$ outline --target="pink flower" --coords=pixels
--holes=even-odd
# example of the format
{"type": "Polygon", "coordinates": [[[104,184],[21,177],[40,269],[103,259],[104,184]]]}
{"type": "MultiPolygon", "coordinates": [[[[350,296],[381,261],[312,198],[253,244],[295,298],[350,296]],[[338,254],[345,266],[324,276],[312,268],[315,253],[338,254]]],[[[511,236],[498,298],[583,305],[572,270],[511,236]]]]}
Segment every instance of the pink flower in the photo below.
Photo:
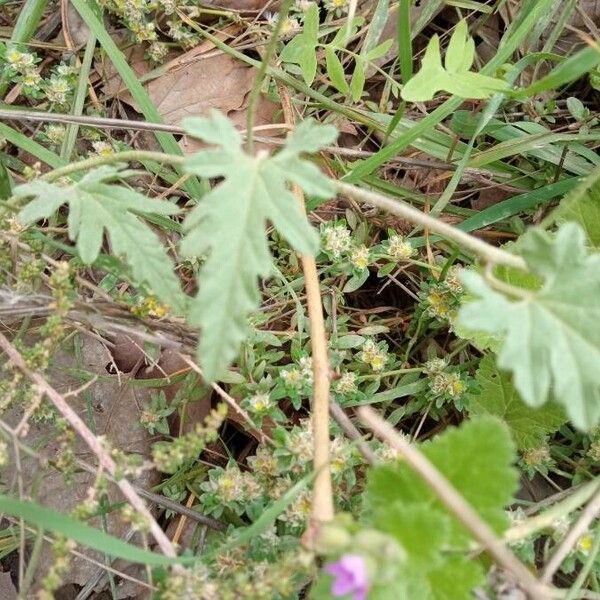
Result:
{"type": "Polygon", "coordinates": [[[367,569],[365,561],[361,555],[345,554],[338,561],[325,566],[324,570],[335,578],[331,587],[331,594],[336,597],[341,597],[352,593],[352,600],[365,600],[369,588],[368,584],[367,569]]]}

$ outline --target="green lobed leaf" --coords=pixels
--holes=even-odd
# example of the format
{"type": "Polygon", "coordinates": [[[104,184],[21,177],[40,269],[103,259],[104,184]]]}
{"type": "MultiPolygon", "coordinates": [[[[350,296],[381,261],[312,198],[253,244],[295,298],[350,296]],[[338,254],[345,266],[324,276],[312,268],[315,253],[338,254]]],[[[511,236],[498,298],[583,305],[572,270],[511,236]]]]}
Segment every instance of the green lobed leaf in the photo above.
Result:
{"type": "Polygon", "coordinates": [[[302,32],[294,37],[284,48],[280,55],[282,61],[299,65],[306,84],[311,85],[316,75],[317,66],[316,49],[318,44],[319,22],[318,6],[313,1],[304,13],[304,24],[302,32]]]}
{"type": "Polygon", "coordinates": [[[492,77],[469,71],[474,59],[475,51],[474,40],[468,34],[468,27],[465,20],[461,20],[455,28],[447,48],[445,58],[445,69],[442,65],[439,38],[436,34],[430,39],[423,58],[420,71],[413,76],[402,88],[401,97],[407,101],[417,102],[431,100],[438,91],[445,91],[462,98],[484,99],[489,97],[496,92],[506,91],[510,86],[506,81],[492,77]]]}
{"type": "Polygon", "coordinates": [[[497,368],[493,355],[489,354],[481,362],[477,371],[476,380],[480,389],[469,394],[468,401],[468,408],[470,416],[492,415],[501,418],[509,427],[516,445],[521,450],[538,447],[544,442],[545,437],[557,431],[566,421],[566,416],[563,409],[555,404],[549,404],[541,408],[533,408],[525,404],[520,398],[509,377],[497,368]]]}
{"type": "MultiPolygon", "coordinates": [[[[430,489],[405,463],[400,461],[395,464],[376,466],[370,470],[366,494],[366,515],[377,529],[395,538],[406,552],[407,558],[400,575],[407,587],[407,593],[400,597],[412,600],[463,600],[471,595],[474,588],[483,584],[485,580],[484,570],[479,562],[466,556],[469,537],[455,518],[449,514],[430,489]]],[[[506,526],[504,507],[510,502],[517,483],[517,473],[511,465],[514,458],[514,451],[507,428],[496,418],[480,417],[444,433],[420,446],[423,453],[447,478],[483,518],[499,532],[506,526]]]]}
{"type": "Polygon", "coordinates": [[[112,251],[116,256],[123,257],[130,268],[135,283],[146,285],[151,292],[177,312],[182,312],[185,305],[185,298],[174,270],[175,264],[166,251],[158,236],[138,215],[157,215],[164,216],[176,214],[180,210],[173,204],[164,200],[151,199],[129,188],[105,183],[120,176],[124,173],[113,167],[104,166],[89,172],[78,182],[64,187],[39,180],[16,187],[14,195],[21,198],[34,198],[19,211],[18,218],[26,226],[38,220],[50,217],[65,203],[69,206],[68,222],[69,238],[74,241],[81,259],[85,264],[92,264],[99,256],[105,231],[109,237],[112,251]]]}
{"type": "MultiPolygon", "coordinates": [[[[514,446],[507,427],[499,419],[491,417],[479,417],[467,422],[456,428],[450,428],[429,442],[419,445],[422,452],[490,525],[496,532],[501,532],[507,525],[504,508],[509,504],[516,489],[518,477],[512,463],[515,457],[514,446]]],[[[385,515],[387,508],[397,503],[405,509],[423,506],[446,515],[446,510],[431,490],[414,471],[401,461],[396,464],[377,466],[371,469],[368,480],[366,499],[368,508],[377,514],[385,515]]],[[[457,547],[464,547],[469,538],[462,525],[450,515],[450,538],[457,547]]]]}
{"type": "Polygon", "coordinates": [[[283,149],[275,156],[250,156],[243,151],[239,135],[226,117],[214,111],[210,119],[200,118],[184,120],[183,125],[191,134],[202,138],[207,132],[211,142],[216,143],[220,135],[225,142],[219,149],[201,151],[186,160],[185,170],[204,177],[222,176],[225,180],[213,188],[187,216],[183,225],[185,235],[181,244],[182,254],[192,257],[208,255],[199,275],[199,291],[190,308],[189,321],[201,329],[198,357],[206,377],[213,380],[225,371],[238,352],[239,346],[248,333],[247,316],[258,307],[260,299],[258,279],[270,275],[272,260],[267,244],[266,225],[268,220],[297,252],[314,255],[318,247],[318,238],[288,186],[293,182],[312,195],[325,198],[334,194],[334,187],[315,165],[299,157],[302,152],[313,152],[335,139],[335,129],[330,126],[321,127],[309,120],[300,124],[283,149]]]}
{"type": "Polygon", "coordinates": [[[552,398],[564,407],[573,424],[580,429],[589,429],[600,421],[600,305],[600,254],[586,254],[584,231],[576,223],[565,223],[554,236],[536,229],[529,230],[520,240],[521,252],[532,272],[545,281],[539,290],[518,292],[522,298],[514,300],[491,288],[482,276],[472,271],[463,271],[462,278],[467,290],[479,299],[462,306],[458,319],[465,327],[505,337],[498,352],[498,366],[511,372],[514,384],[524,402],[530,406],[540,406],[552,398]]]}

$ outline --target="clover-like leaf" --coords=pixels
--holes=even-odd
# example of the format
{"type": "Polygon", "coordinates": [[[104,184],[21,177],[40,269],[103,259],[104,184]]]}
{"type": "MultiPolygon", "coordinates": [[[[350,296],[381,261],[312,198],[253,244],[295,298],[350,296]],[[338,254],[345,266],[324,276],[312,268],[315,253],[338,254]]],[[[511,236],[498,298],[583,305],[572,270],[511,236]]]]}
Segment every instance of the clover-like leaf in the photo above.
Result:
{"type": "Polygon", "coordinates": [[[239,346],[248,333],[247,317],[259,304],[258,278],[270,275],[272,264],[266,234],[266,225],[268,220],[297,252],[314,255],[318,247],[318,238],[289,187],[290,182],[296,184],[310,194],[324,199],[334,194],[334,186],[314,164],[300,158],[301,152],[312,152],[334,140],[337,134],[332,126],[319,126],[313,121],[304,121],[289,139],[285,147],[275,156],[259,155],[251,156],[243,151],[241,138],[229,120],[215,110],[210,118],[189,118],[182,122],[188,133],[212,142],[223,141],[218,149],[203,150],[186,160],[186,170],[202,177],[223,177],[224,181],[212,189],[189,214],[184,222],[185,235],[180,250],[187,256],[208,255],[199,275],[199,290],[189,313],[190,322],[201,329],[198,357],[207,378],[213,379],[222,374],[237,354],[239,346]]]}
{"type": "Polygon", "coordinates": [[[178,207],[167,201],[151,199],[129,188],[108,183],[130,172],[106,166],[90,171],[78,182],[65,186],[38,180],[16,187],[13,195],[22,198],[33,198],[18,214],[19,221],[26,225],[51,216],[64,204],[68,204],[69,212],[67,219],[69,238],[74,241],[81,259],[85,264],[92,264],[99,255],[105,231],[109,237],[113,254],[123,256],[130,269],[135,283],[145,285],[151,292],[177,312],[184,311],[185,298],[174,270],[174,264],[157,236],[139,216],[144,214],[167,216],[179,213],[178,207]]]}
{"type": "Polygon", "coordinates": [[[316,48],[318,44],[319,24],[319,15],[317,3],[312,2],[304,13],[304,22],[302,32],[296,35],[285,47],[281,53],[281,59],[285,62],[293,63],[299,65],[304,79],[307,85],[311,85],[316,75],[317,65],[316,48]]]}
{"type": "Polygon", "coordinates": [[[585,235],[576,223],[567,223],[562,226],[554,237],[545,232],[534,229],[526,233],[521,240],[521,252],[532,272],[542,278],[544,283],[539,290],[516,290],[520,298],[509,298],[491,287],[480,274],[464,270],[462,277],[465,287],[479,299],[464,304],[459,314],[459,322],[469,329],[490,333],[503,339],[498,354],[498,367],[512,372],[514,384],[522,399],[530,406],[539,406],[551,399],[564,406],[573,424],[581,429],[589,429],[600,421],[600,305],[600,254],[588,254],[585,247],[585,235]]]}

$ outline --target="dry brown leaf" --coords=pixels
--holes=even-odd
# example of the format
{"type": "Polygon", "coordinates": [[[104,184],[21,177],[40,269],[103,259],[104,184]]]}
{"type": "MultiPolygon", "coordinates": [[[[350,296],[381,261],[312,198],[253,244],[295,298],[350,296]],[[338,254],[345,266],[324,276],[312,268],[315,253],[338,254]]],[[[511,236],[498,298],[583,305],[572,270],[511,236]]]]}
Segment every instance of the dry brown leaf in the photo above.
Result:
{"type": "MultiPolygon", "coordinates": [[[[153,390],[119,384],[119,378],[107,374],[105,367],[111,360],[111,355],[104,345],[92,338],[84,337],[82,347],[82,365],[77,365],[72,355],[66,351],[61,350],[56,353],[48,377],[55,388],[62,393],[79,388],[82,382],[69,376],[68,370],[78,368],[102,377],[86,390],[90,395],[95,433],[105,436],[115,448],[149,458],[153,438],[139,426],[139,410],[149,401],[153,390]]],[[[41,466],[37,460],[21,454],[21,472],[25,493],[30,493],[43,505],[66,514],[85,498],[88,488],[93,482],[94,476],[84,472],[75,474],[71,482],[66,486],[63,475],[51,469],[39,479],[41,466]],[[31,493],[34,482],[37,487],[36,494],[31,493]]],[[[45,460],[55,460],[60,454],[61,449],[57,440],[49,435],[47,424],[32,424],[23,442],[33,448],[41,448],[45,460]]],[[[74,558],[66,582],[83,586],[97,570],[96,566],[82,559],[74,558]]],[[[107,530],[111,534],[123,539],[130,526],[118,518],[115,512],[107,515],[107,530]]],[[[89,423],[88,405],[84,393],[70,398],[71,406],[89,423]]],[[[157,473],[145,471],[133,482],[142,487],[149,488],[157,483],[157,473]]],[[[52,563],[52,552],[44,551],[38,567],[37,577],[43,576],[52,563]]],[[[76,445],[76,457],[94,465],[95,460],[83,442],[76,445]]],[[[8,486],[14,485],[17,474],[16,468],[8,468],[4,471],[8,486]]],[[[122,502],[122,497],[114,486],[109,486],[109,503],[122,502]]],[[[20,420],[21,414],[15,410],[4,419],[14,427],[20,420]]],[[[84,549],[79,549],[97,560],[103,560],[101,554],[84,549]]],[[[130,586],[122,586],[122,598],[130,596],[130,586]]],[[[91,524],[97,528],[100,522],[93,520],[91,524]]]]}
{"type": "MultiPolygon", "coordinates": [[[[224,113],[240,128],[245,127],[247,103],[256,73],[256,69],[224,53],[199,54],[197,48],[168,63],[173,66],[163,74],[147,83],[146,88],[150,97],[166,124],[173,125],[180,125],[182,119],[191,116],[206,116],[212,108],[224,113]]],[[[277,109],[275,104],[261,97],[256,110],[255,126],[273,123],[277,109]]],[[[110,95],[118,94],[119,99],[137,109],[133,100],[128,92],[118,93],[122,85],[121,79],[109,74],[104,92],[110,95]]],[[[150,71],[150,65],[143,58],[143,50],[136,48],[130,52],[128,59],[133,70],[141,76],[150,71]]],[[[181,146],[185,153],[195,152],[201,147],[201,143],[194,139],[182,139],[181,146]]]]}

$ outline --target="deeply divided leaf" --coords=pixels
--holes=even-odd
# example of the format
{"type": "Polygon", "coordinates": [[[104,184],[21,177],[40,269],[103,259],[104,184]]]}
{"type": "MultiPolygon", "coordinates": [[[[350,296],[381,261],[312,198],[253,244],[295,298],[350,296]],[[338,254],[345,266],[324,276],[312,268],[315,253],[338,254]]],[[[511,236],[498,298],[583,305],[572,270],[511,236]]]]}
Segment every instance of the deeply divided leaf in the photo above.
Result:
{"type": "MultiPolygon", "coordinates": [[[[430,489],[406,464],[399,462],[394,465],[377,466],[371,470],[367,487],[365,516],[378,529],[394,537],[406,552],[407,560],[401,576],[410,591],[406,596],[412,600],[461,600],[469,597],[473,589],[484,582],[484,570],[477,560],[471,560],[464,554],[468,547],[468,535],[455,518],[449,514],[430,489]]],[[[506,525],[504,509],[510,502],[517,483],[516,471],[512,467],[514,453],[509,434],[505,426],[497,418],[476,418],[457,429],[448,430],[430,442],[421,445],[422,452],[490,525],[500,532],[506,525]]]]}
{"type": "Polygon", "coordinates": [[[170,202],[149,198],[129,188],[109,183],[127,173],[113,167],[105,166],[88,172],[79,182],[65,186],[37,180],[17,187],[14,191],[15,197],[34,198],[20,210],[18,218],[25,225],[29,225],[41,219],[51,217],[62,205],[67,204],[69,208],[67,220],[70,240],[74,240],[81,259],[85,264],[92,264],[99,255],[106,232],[113,254],[124,258],[131,271],[133,281],[144,286],[159,299],[167,304],[176,312],[183,312],[185,305],[185,298],[174,270],[175,265],[157,235],[139,216],[144,214],[166,216],[178,213],[179,209],[170,202]]]}
{"type": "Polygon", "coordinates": [[[247,316],[259,305],[258,279],[269,275],[272,264],[266,233],[267,220],[271,222],[284,239],[299,253],[314,254],[318,247],[318,236],[309,223],[296,198],[289,189],[289,184],[296,184],[313,196],[327,198],[334,194],[333,185],[316,166],[300,157],[300,152],[312,152],[333,141],[337,134],[332,126],[319,126],[310,119],[300,124],[282,151],[273,157],[261,153],[253,157],[244,152],[241,139],[231,122],[220,113],[214,112],[211,118],[191,118],[184,121],[184,126],[189,133],[213,144],[220,143],[219,148],[199,152],[188,159],[185,169],[202,177],[223,177],[224,181],[215,186],[188,215],[184,222],[185,236],[181,245],[182,252],[189,257],[207,256],[199,276],[199,291],[191,307],[190,322],[201,329],[199,360],[207,378],[212,379],[224,372],[237,353],[240,344],[247,335],[247,316]]]}

